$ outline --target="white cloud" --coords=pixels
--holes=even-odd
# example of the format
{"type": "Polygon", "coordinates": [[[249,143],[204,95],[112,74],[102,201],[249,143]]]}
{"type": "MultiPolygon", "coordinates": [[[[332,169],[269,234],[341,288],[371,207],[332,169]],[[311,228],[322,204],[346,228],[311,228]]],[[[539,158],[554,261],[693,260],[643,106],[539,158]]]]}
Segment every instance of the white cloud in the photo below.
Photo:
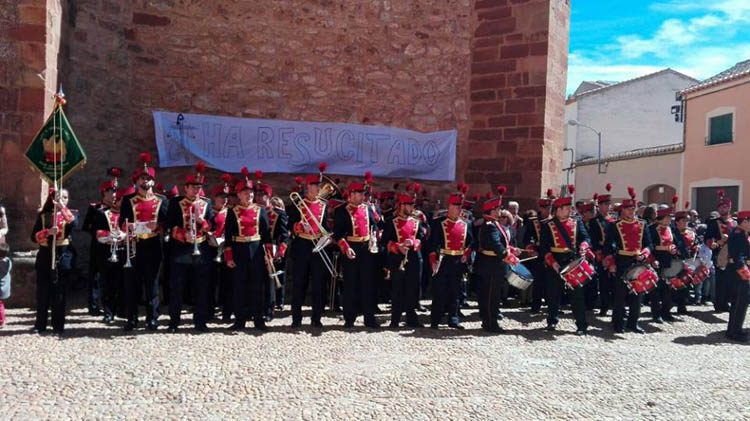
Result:
{"type": "Polygon", "coordinates": [[[670,0],[653,4],[650,8],[651,12],[669,14],[656,31],[648,36],[637,34],[626,34],[616,37],[613,43],[602,46],[593,51],[572,51],[569,58],[568,81],[568,93],[573,92],[583,80],[612,80],[621,81],[631,79],[669,67],[698,79],[705,79],[730,67],[737,62],[750,58],[750,42],[747,38],[745,30],[750,22],[750,0],[719,0],[698,2],[694,0],[670,0]],[[679,17],[683,13],[692,13],[693,17],[679,17]]]}

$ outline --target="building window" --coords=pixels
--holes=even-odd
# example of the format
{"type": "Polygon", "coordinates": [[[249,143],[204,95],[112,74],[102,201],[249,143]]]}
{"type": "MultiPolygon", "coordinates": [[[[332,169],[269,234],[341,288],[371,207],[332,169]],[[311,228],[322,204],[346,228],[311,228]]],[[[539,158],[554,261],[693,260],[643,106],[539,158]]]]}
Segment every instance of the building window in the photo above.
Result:
{"type": "Polygon", "coordinates": [[[709,118],[709,127],[707,141],[707,145],[714,145],[733,142],[733,114],[729,113],[709,118]]]}

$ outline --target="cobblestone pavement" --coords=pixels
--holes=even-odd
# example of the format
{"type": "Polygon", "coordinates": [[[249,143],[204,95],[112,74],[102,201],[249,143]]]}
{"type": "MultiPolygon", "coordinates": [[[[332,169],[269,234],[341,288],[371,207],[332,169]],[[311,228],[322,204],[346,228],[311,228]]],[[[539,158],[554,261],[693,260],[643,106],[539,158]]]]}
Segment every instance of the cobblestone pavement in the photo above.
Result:
{"type": "Polygon", "coordinates": [[[474,310],[468,310],[467,330],[431,329],[369,330],[359,326],[346,331],[339,317],[324,317],[325,329],[315,332],[306,318],[302,329],[291,330],[287,311],[271,323],[271,332],[228,333],[223,324],[211,324],[212,332],[202,335],[187,327],[177,334],[167,334],[163,325],[158,333],[121,331],[122,321],[107,327],[78,309],[70,312],[65,336],[28,334],[33,324],[33,312],[21,309],[8,311],[8,324],[0,334],[0,419],[182,418],[307,419],[476,419],[603,418],[750,419],[750,347],[725,341],[726,314],[714,314],[709,307],[691,307],[692,314],[673,324],[642,323],[649,334],[612,334],[607,319],[596,318],[588,337],[578,338],[568,310],[556,333],[543,332],[544,318],[515,309],[503,310],[507,317],[500,324],[510,331],[502,335],[481,332],[474,310]]]}

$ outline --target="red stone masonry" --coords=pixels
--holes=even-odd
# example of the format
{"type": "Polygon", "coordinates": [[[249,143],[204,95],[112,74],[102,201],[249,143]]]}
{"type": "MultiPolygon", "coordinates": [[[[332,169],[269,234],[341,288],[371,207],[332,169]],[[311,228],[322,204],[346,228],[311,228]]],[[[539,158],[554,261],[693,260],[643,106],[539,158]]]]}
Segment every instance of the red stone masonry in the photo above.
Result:
{"type": "Polygon", "coordinates": [[[567,49],[570,6],[568,0],[478,0],[475,4],[476,27],[473,40],[470,91],[472,129],[469,133],[467,155],[463,156],[461,169],[465,180],[476,190],[485,191],[501,183],[508,187],[508,196],[522,200],[522,206],[533,206],[534,201],[546,188],[554,185],[553,175],[559,170],[562,153],[562,137],[565,79],[567,64],[567,49]]]}

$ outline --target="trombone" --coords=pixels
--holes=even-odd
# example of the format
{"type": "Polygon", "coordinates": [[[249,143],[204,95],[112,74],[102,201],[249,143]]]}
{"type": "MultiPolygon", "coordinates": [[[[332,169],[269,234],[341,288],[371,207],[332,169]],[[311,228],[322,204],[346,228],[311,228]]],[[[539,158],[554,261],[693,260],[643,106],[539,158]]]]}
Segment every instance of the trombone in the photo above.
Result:
{"type": "Polygon", "coordinates": [[[311,224],[306,215],[307,214],[318,229],[321,236],[317,241],[312,251],[319,254],[326,268],[333,277],[338,276],[336,268],[327,252],[324,249],[332,242],[331,235],[323,226],[321,222],[314,215],[302,198],[297,192],[292,192],[289,197],[291,201],[300,213],[301,221],[305,230],[310,233],[315,233],[311,224]]]}
{"type": "MultiPolygon", "coordinates": [[[[277,289],[283,287],[278,276],[285,272],[282,270],[276,270],[273,261],[273,257],[269,255],[264,245],[260,245],[263,249],[264,254],[264,258],[267,270],[269,276],[274,282],[277,289]]],[[[275,248],[275,245],[272,246],[275,248]]]]}

